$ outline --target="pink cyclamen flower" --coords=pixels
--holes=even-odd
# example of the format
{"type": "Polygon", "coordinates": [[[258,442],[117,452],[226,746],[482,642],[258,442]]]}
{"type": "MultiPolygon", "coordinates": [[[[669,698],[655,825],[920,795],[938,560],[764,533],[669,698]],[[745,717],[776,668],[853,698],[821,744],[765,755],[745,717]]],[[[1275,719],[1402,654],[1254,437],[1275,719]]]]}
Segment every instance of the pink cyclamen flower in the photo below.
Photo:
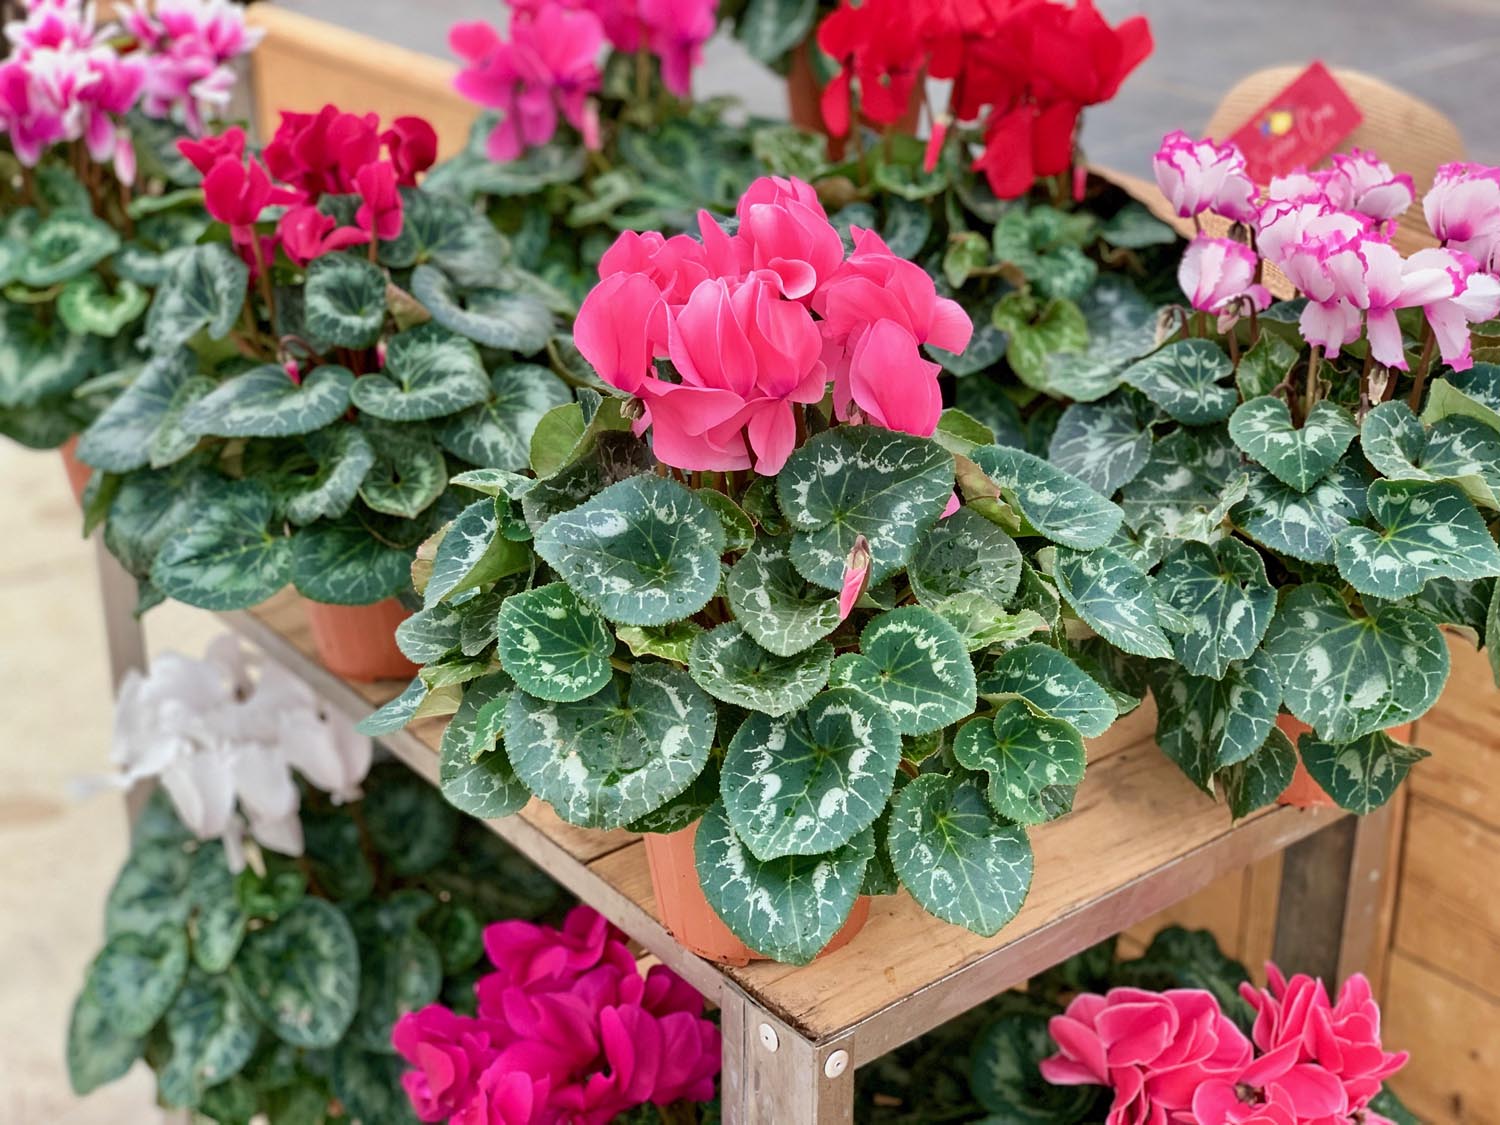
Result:
{"type": "Polygon", "coordinates": [[[1244,156],[1233,143],[1216,144],[1211,140],[1196,141],[1181,130],[1167,135],[1152,161],[1158,185],[1181,217],[1193,217],[1205,211],[1212,211],[1239,222],[1253,223],[1258,215],[1255,201],[1259,191],[1247,174],[1244,156]]]}
{"type": "Polygon", "coordinates": [[[340,227],[333,216],[322,212],[312,205],[298,205],[287,210],[277,222],[277,234],[281,245],[291,260],[300,267],[327,253],[369,243],[369,233],[356,227],[340,227]]]}
{"type": "Polygon", "coordinates": [[[703,45],[712,35],[716,27],[717,0],[636,0],[639,16],[646,28],[650,48],[660,59],[663,84],[672,93],[680,97],[688,97],[691,93],[691,75],[693,68],[701,62],[703,45]]]}
{"type": "Polygon", "coordinates": [[[1356,148],[1350,155],[1335,155],[1324,181],[1329,199],[1336,207],[1357,212],[1377,222],[1394,220],[1411,206],[1415,195],[1413,180],[1409,174],[1398,174],[1386,163],[1373,154],[1356,148]]]}
{"type": "Polygon", "coordinates": [[[872,555],[867,538],[863,534],[857,535],[846,562],[839,597],[839,616],[841,621],[847,619],[867,586],[872,559],[872,555]]]}
{"type": "Polygon", "coordinates": [[[1237,241],[1200,235],[1192,240],[1184,253],[1178,272],[1179,284],[1194,309],[1217,314],[1230,319],[1250,309],[1263,310],[1269,306],[1271,298],[1269,290],[1254,281],[1259,259],[1253,249],[1237,241]]]}
{"type": "Polygon", "coordinates": [[[784,198],[771,202],[741,203],[739,211],[741,221],[739,240],[749,248],[752,268],[768,270],[777,276],[782,293],[789,298],[811,300],[814,292],[842,263],[844,255],[842,240],[815,199],[811,205],[801,199],[784,198]]]}
{"type": "Polygon", "coordinates": [[[653,360],[666,354],[668,309],[660,291],[648,276],[631,271],[606,275],[586,296],[575,320],[574,341],[580,352],[608,385],[635,395],[653,368],[653,360]]]}
{"type": "Polygon", "coordinates": [[[1468,370],[1473,364],[1469,325],[1492,319],[1500,314],[1500,280],[1480,270],[1477,262],[1466,253],[1451,249],[1429,248],[1417,252],[1407,259],[1406,270],[1413,275],[1432,271],[1424,281],[1422,307],[1433,332],[1443,361],[1456,371],[1468,370]],[[1434,273],[1445,273],[1450,283],[1446,288],[1429,280],[1434,273]]]}
{"type": "Polygon", "coordinates": [[[1424,213],[1430,229],[1445,247],[1466,252],[1491,273],[1500,267],[1500,168],[1464,163],[1450,163],[1440,167],[1433,185],[1423,200],[1424,213]]]}
{"type": "Polygon", "coordinates": [[[256,47],[265,30],[246,27],[242,6],[226,0],[138,0],[135,7],[124,12],[125,28],[140,42],[147,69],[142,107],[147,116],[179,120],[195,135],[203,131],[206,118],[217,114],[229,101],[236,78],[231,62],[256,47]]]}
{"type": "Polygon", "coordinates": [[[398,189],[395,169],[389,161],[378,161],[366,165],[355,174],[355,184],[362,200],[356,212],[356,224],[371,238],[388,241],[399,237],[403,226],[403,203],[398,189]]]}
{"type": "Polygon", "coordinates": [[[503,1028],[457,1014],[437,1003],[400,1016],[392,1031],[392,1046],[414,1068],[403,1075],[401,1083],[419,1119],[425,1122],[442,1121],[460,1112],[476,1095],[480,1075],[500,1049],[496,1039],[505,1036],[503,1028]]]}

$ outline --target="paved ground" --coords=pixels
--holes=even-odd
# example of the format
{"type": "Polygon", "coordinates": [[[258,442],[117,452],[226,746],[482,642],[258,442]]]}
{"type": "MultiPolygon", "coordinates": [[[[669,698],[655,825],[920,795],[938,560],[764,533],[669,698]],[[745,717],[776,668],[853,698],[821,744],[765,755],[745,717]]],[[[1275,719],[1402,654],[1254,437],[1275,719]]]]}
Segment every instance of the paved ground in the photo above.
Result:
{"type": "MultiPolygon", "coordinates": [[[[1088,114],[1083,145],[1092,160],[1128,171],[1148,173],[1150,156],[1165,130],[1201,127],[1224,91],[1237,79],[1261,67],[1322,59],[1330,65],[1362,69],[1427,99],[1459,123],[1473,158],[1500,162],[1500,116],[1492,111],[1500,91],[1500,0],[1095,0],[1112,20],[1141,11],[1152,20],[1157,52],[1129,79],[1117,100],[1088,114]]],[[[283,0],[284,5],[415,49],[446,56],[446,28],[459,19],[503,18],[503,4],[492,0],[283,0]]],[[[732,41],[714,41],[696,80],[702,93],[737,93],[754,112],[780,114],[785,97],[778,78],[743,54],[732,41]]]]}

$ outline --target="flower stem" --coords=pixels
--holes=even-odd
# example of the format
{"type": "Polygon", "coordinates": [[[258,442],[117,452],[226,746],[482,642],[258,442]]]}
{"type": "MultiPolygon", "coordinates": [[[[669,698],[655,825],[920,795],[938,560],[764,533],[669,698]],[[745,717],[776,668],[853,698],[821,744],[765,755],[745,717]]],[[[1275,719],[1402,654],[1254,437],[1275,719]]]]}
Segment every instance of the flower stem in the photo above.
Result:
{"type": "Polygon", "coordinates": [[[1304,422],[1310,414],[1317,400],[1318,373],[1322,356],[1322,348],[1318,345],[1313,345],[1311,349],[1304,393],[1303,414],[1304,422]]]}
{"type": "Polygon", "coordinates": [[[1407,404],[1415,414],[1420,408],[1436,345],[1436,338],[1429,322],[1424,321],[1423,346],[1416,372],[1413,386],[1407,404]]]}

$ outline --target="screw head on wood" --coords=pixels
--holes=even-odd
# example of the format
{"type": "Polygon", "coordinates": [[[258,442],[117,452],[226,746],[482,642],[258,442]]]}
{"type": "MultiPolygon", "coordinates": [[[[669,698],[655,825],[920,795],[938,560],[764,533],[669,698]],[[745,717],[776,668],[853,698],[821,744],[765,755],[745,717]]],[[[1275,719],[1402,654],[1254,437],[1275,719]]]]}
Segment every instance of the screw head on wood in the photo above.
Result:
{"type": "Polygon", "coordinates": [[[848,1052],[844,1050],[838,1050],[829,1055],[825,1063],[824,1072],[829,1079],[835,1079],[841,1076],[848,1068],[849,1058],[848,1052]]]}
{"type": "Polygon", "coordinates": [[[762,1023],[759,1028],[759,1039],[763,1047],[770,1052],[777,1052],[779,1045],[779,1039],[775,1030],[767,1023],[762,1023]]]}

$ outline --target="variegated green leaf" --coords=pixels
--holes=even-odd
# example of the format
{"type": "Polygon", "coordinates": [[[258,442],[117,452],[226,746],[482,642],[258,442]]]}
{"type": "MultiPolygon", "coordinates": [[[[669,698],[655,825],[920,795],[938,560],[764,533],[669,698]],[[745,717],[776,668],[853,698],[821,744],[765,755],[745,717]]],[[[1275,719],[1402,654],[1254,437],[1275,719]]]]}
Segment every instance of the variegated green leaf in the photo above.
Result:
{"type": "Polygon", "coordinates": [[[1230,359],[1214,341],[1196,338],[1175,341],[1129,366],[1122,374],[1123,381],[1136,388],[1174,419],[1187,425],[1198,426],[1227,419],[1235,409],[1238,399],[1237,388],[1224,382],[1234,371],[1230,359]]]}
{"type": "Polygon", "coordinates": [[[175,350],[203,330],[214,340],[225,338],[238,318],[244,303],[249,277],[247,265],[225,244],[216,242],[193,246],[176,257],[155,296],[147,316],[145,337],[152,350],[158,353],[175,350]]]}
{"type": "Polygon", "coordinates": [[[308,268],[304,292],[305,326],[312,337],[336,347],[362,349],[375,345],[385,320],[387,279],[384,271],[370,261],[349,253],[331,253],[313,260],[308,268]]]}
{"type": "Polygon", "coordinates": [[[1383,731],[1376,731],[1349,742],[1336,744],[1323,741],[1312,733],[1301,734],[1298,747],[1309,774],[1340,807],[1360,815],[1371,813],[1388,802],[1413,765],[1430,755],[1427,751],[1397,742],[1383,731]]]}
{"type": "Polygon", "coordinates": [[[389,1051],[393,1026],[403,1014],[420,1009],[436,1001],[443,981],[442,958],[433,941],[414,924],[413,914],[430,914],[436,902],[425,892],[405,889],[394,892],[383,904],[364,903],[350,912],[359,946],[360,992],[356,1016],[340,1047],[385,1052],[389,1051]]]}
{"type": "Polygon", "coordinates": [[[468,590],[485,585],[509,574],[526,571],[530,564],[528,551],[525,546],[507,539],[501,533],[496,500],[484,498],[466,507],[446,530],[434,556],[430,575],[423,593],[425,606],[430,606],[468,590]]]}
{"type": "Polygon", "coordinates": [[[874,851],[873,834],[867,831],[837,850],[820,855],[783,857],[761,862],[734,833],[722,801],[709,807],[698,827],[695,842],[695,860],[699,879],[707,900],[734,935],[757,953],[786,963],[808,964],[846,922],[863,884],[864,873],[874,851]]]}
{"type": "Polygon", "coordinates": [[[1008,501],[1012,497],[1028,524],[1038,533],[1064,546],[1087,549],[1104,545],[1124,520],[1121,510],[1073,475],[1037,457],[1018,449],[995,445],[973,450],[972,459],[1004,492],[1008,501]]]}
{"type": "Polygon", "coordinates": [[[1246,659],[1260,644],[1276,607],[1276,591],[1267,578],[1263,557],[1252,548],[1231,537],[1214,544],[1182,543],[1166,560],[1156,578],[1157,596],[1174,611],[1185,627],[1170,629],[1176,659],[1193,675],[1221,678],[1231,663],[1246,659]]]}
{"type": "Polygon", "coordinates": [[[244,998],[254,1015],[282,1041],[294,1047],[318,1049],[334,1046],[343,1036],[355,1014],[359,990],[358,946],[348,920],[334,905],[322,899],[304,898],[269,926],[248,934],[230,972],[239,995],[244,998]]]}
{"type": "Polygon", "coordinates": [[[1156,217],[1140,202],[1130,201],[1105,222],[1099,231],[1101,239],[1113,246],[1126,249],[1142,249],[1153,246],[1170,246],[1180,238],[1174,228],[1156,217]]]}
{"type": "Polygon", "coordinates": [[[1290,410],[1284,399],[1267,395],[1251,399],[1236,408],[1229,422],[1229,433],[1240,449],[1292,489],[1304,493],[1333,469],[1359,431],[1353,419],[1343,407],[1326,400],[1316,403],[1300,429],[1293,426],[1290,410]]]}
{"type": "Polygon", "coordinates": [[[145,1045],[144,1038],[132,1037],[119,1032],[106,1017],[93,993],[84,988],[75,1000],[70,1015],[67,1033],[66,1057],[69,1085],[75,1095],[81,1097],[123,1076],[141,1055],[145,1045]]]}
{"type": "Polygon", "coordinates": [[[1266,472],[1258,471],[1251,475],[1248,494],[1233,510],[1234,521],[1249,537],[1266,547],[1304,562],[1333,563],[1335,538],[1363,515],[1365,503],[1365,484],[1357,470],[1346,460],[1335,471],[1304,494],[1286,486],[1266,472]]]}
{"type": "Polygon", "coordinates": [[[460,647],[462,627],[469,601],[458,603],[441,602],[422,608],[400,623],[395,630],[395,637],[398,647],[408,659],[419,665],[437,662],[460,647]]]}
{"type": "Polygon", "coordinates": [[[725,533],[725,553],[740,553],[748,550],[756,541],[756,531],[754,523],[741,507],[723,493],[712,489],[699,490],[697,494],[718,517],[725,533]]]}
{"type": "Polygon", "coordinates": [[[792,565],[786,540],[762,538],[729,570],[726,581],[727,598],[736,619],[750,636],[770,652],[788,657],[808,648],[839,626],[838,597],[804,579],[792,565]]]}
{"type": "Polygon", "coordinates": [[[816,435],[791,455],[776,482],[781,510],[796,530],[789,553],[796,570],[809,580],[834,591],[841,587],[847,558],[859,535],[866,537],[872,556],[869,581],[873,586],[908,563],[921,535],[937,521],[951,495],[953,483],[953,458],[933,441],[872,426],[843,426],[816,435]]]}
{"type": "Polygon", "coordinates": [[[167,596],[200,608],[222,611],[244,609],[259,604],[286,585],[292,574],[292,543],[285,535],[273,534],[269,526],[276,508],[272,496],[260,482],[245,480],[219,490],[187,512],[185,529],[169,537],[151,565],[151,581],[167,596]]]}
{"type": "Polygon", "coordinates": [[[587,698],[606,686],[612,675],[611,659],[616,641],[605,620],[579,598],[566,584],[560,582],[510,595],[500,608],[496,650],[502,665],[521,689],[540,699],[556,702],[571,702],[587,698]]]}
{"type": "Polygon", "coordinates": [[[655,627],[621,626],[615,629],[616,638],[627,646],[635,657],[655,656],[686,667],[689,661],[693,644],[705,631],[703,627],[690,620],[655,627]]]}
{"type": "Polygon", "coordinates": [[[1372,518],[1385,529],[1379,532],[1360,526],[1345,528],[1336,538],[1333,551],[1340,575],[1361,593],[1395,600],[1417,593],[1427,581],[1438,576],[1470,581],[1500,574],[1500,554],[1482,518],[1467,497],[1453,484],[1379,479],[1370,485],[1367,498],[1372,518]]]}
{"type": "Polygon", "coordinates": [[[776,717],[802,708],[827,684],[834,648],[822,641],[792,656],[776,656],[756,643],[737,622],[727,622],[707,632],[698,632],[692,643],[688,668],[694,680],[708,693],[721,701],[776,717]]]}
{"type": "Polygon", "coordinates": [[[487,401],[446,419],[439,430],[439,439],[447,450],[471,464],[506,470],[523,471],[528,467],[530,441],[539,421],[550,410],[571,400],[568,388],[547,369],[533,364],[511,364],[496,369],[490,379],[492,393],[487,401]]]}
{"type": "Polygon", "coordinates": [[[1144,468],[1123,490],[1121,501],[1127,523],[1138,532],[1152,528],[1169,537],[1205,539],[1218,538],[1223,534],[1222,524],[1231,507],[1244,497],[1243,457],[1222,426],[1180,429],[1157,441],[1144,468]]]}
{"type": "Polygon", "coordinates": [[[1078,303],[1087,329],[1087,341],[1079,347],[1047,355],[1040,372],[1033,373],[1031,385],[1053,396],[1084,403],[1100,400],[1120,387],[1122,373],[1131,362],[1155,348],[1157,309],[1127,278],[1117,273],[1105,273],[1078,303]]]}
{"type": "Polygon", "coordinates": [[[703,771],[688,788],[659,808],[631,822],[627,827],[630,832],[664,834],[683,830],[701,820],[711,806],[720,801],[720,776],[717,762],[711,757],[703,771]]]}
{"type": "Polygon", "coordinates": [[[89,273],[71,280],[59,296],[57,303],[57,315],[72,332],[114,339],[146,310],[150,302],[150,293],[130,280],[118,280],[112,292],[98,273],[89,273]]]}
{"type": "Polygon", "coordinates": [[[26,255],[20,261],[17,273],[20,280],[33,288],[43,289],[79,276],[113,253],[120,245],[119,235],[106,223],[85,211],[61,210],[48,215],[29,234],[26,255]]]}
{"type": "Polygon", "coordinates": [[[388,340],[386,364],[381,372],[367,374],[356,380],[351,391],[352,404],[361,412],[387,421],[408,422],[444,417],[484,402],[490,395],[490,384],[474,344],[430,322],[397,334],[388,340]]]}
{"type": "Polygon", "coordinates": [[[150,933],[126,932],[111,937],[89,967],[84,990],[91,992],[106,1021],[122,1034],[133,1037],[145,1036],[170,1007],[187,973],[189,961],[187,935],[180,925],[168,922],[150,933]]]}
{"type": "Polygon", "coordinates": [[[411,551],[382,541],[358,520],[344,519],[337,521],[321,521],[299,530],[292,538],[291,581],[304,596],[323,604],[361,606],[383,601],[410,589],[411,551]]]}
{"type": "Polygon", "coordinates": [[[484,347],[529,355],[544,351],[553,328],[553,318],[546,306],[533,297],[491,288],[478,288],[460,295],[447,274],[431,266],[419,265],[412,273],[411,292],[431,314],[436,323],[484,347]]]}
{"type": "Polygon", "coordinates": [[[1055,818],[1071,809],[1074,789],[1083,779],[1086,761],[1082,737],[1070,723],[1037,716],[1025,702],[1014,700],[1003,705],[993,717],[976,718],[965,724],[955,736],[953,752],[959,763],[971,770],[989,773],[987,796],[993,808],[1003,817],[1021,824],[1038,824],[1055,818]]]}
{"type": "Polygon", "coordinates": [[[924,909],[941,919],[987,937],[994,934],[1017,914],[1030,888],[1033,871],[1032,850],[1024,828],[1001,817],[987,801],[979,778],[933,774],[916,777],[897,796],[889,826],[887,850],[901,883],[924,909]]]}
{"type": "Polygon", "coordinates": [[[974,594],[982,595],[998,606],[1007,603],[1014,594],[1020,578],[1020,552],[1012,538],[987,519],[967,508],[961,508],[926,532],[918,544],[907,571],[913,591],[922,603],[934,609],[953,597],[974,594]]]}
{"type": "Polygon", "coordinates": [[[1287,377],[1300,356],[1300,350],[1273,332],[1262,332],[1259,341],[1242,354],[1236,373],[1236,383],[1242,399],[1246,401],[1271,394],[1287,377]]]}
{"type": "Polygon", "coordinates": [[[1477,503],[1492,509],[1500,508],[1500,434],[1479,419],[1456,414],[1440,418],[1428,430],[1412,413],[1404,401],[1394,400],[1377,405],[1365,418],[1361,433],[1361,445],[1366,458],[1382,475],[1390,479],[1453,482],[1477,503]]]}
{"type": "Polygon", "coordinates": [[[1055,298],[1038,307],[1038,301],[1031,295],[1018,291],[1005,294],[995,306],[992,315],[992,326],[1008,335],[1006,357],[1013,371],[1028,386],[1045,391],[1053,389],[1052,357],[1062,353],[1079,353],[1085,350],[1089,339],[1087,323],[1077,304],[1066,298],[1055,298]]]}
{"type": "Polygon", "coordinates": [[[1327,741],[1348,742],[1421,716],[1436,702],[1449,671],[1449,653],[1438,627],[1419,611],[1398,606],[1383,606],[1366,617],[1356,617],[1333,588],[1316,583],[1292,588],[1284,596],[1262,646],[1273,662],[1288,709],[1327,741]]]}
{"type": "Polygon", "coordinates": [[[790,855],[812,856],[841,847],[870,826],[885,807],[901,755],[901,740],[889,718],[855,691],[835,689],[816,697],[803,711],[779,717],[751,713],[730,741],[722,765],[721,792],[734,832],[758,859],[767,860],[790,855]]]}
{"type": "Polygon", "coordinates": [[[1106,731],[1117,716],[1117,711],[1107,692],[1065,654],[1048,646],[1034,643],[1020,646],[1005,653],[988,668],[980,679],[978,690],[981,696],[998,700],[1014,697],[1023,698],[1042,714],[1070,723],[1086,737],[1096,737],[1106,731]]]}
{"type": "Polygon", "coordinates": [[[1149,459],[1152,442],[1149,420],[1130,398],[1120,395],[1095,403],[1074,403],[1064,411],[1052,436],[1048,457],[1053,464],[1073,475],[1103,496],[1111,496],[1139,473],[1149,459]]]}
{"type": "Polygon", "coordinates": [[[492,224],[465,201],[420,188],[406,187],[400,189],[403,203],[403,226],[398,239],[380,243],[380,258],[383,264],[398,268],[429,261],[463,288],[493,286],[502,282],[508,249],[505,239],[492,224]]]}
{"type": "Polygon", "coordinates": [[[300,383],[293,382],[284,369],[276,364],[265,364],[233,377],[193,405],[183,418],[183,427],[191,433],[227,437],[282,437],[308,433],[329,426],[348,410],[354,377],[346,368],[327,364],[311,370],[300,383]]]}
{"type": "Polygon", "coordinates": [[[459,818],[435,789],[422,778],[394,763],[375,766],[362,806],[368,840],[393,875],[410,877],[436,874],[435,869],[451,856],[459,826],[459,818]]]}
{"type": "Polygon", "coordinates": [[[152,468],[163,468],[179,462],[194,450],[200,442],[200,436],[183,428],[183,419],[194,404],[213,391],[217,385],[214,379],[201,375],[194,375],[176,389],[151,439],[149,447],[149,462],[152,468]]]}
{"type": "Polygon", "coordinates": [[[1422,411],[1422,421],[1431,426],[1444,418],[1456,416],[1474,418],[1500,433],[1500,366],[1492,363],[1477,363],[1465,372],[1448,372],[1444,378],[1433,380],[1428,389],[1427,399],[1422,411]]]}
{"type": "Polygon", "coordinates": [[[667,664],[636,664],[629,676],[618,675],[594,696],[576,703],[549,703],[516,690],[508,701],[504,746],[519,778],[570,823],[597,828],[618,828],[658,808],[685,789],[704,767],[715,733],[715,708],[685,671],[667,664]]]}
{"type": "Polygon", "coordinates": [[[158,1074],[158,1092],[164,1105],[181,1108],[198,1106],[208,1089],[227,1081],[243,1069],[254,1052],[261,1030],[252,1014],[253,1002],[240,994],[225,975],[209,975],[192,969],[163,1021],[171,1053],[158,1074]]]}
{"type": "Polygon", "coordinates": [[[1221,679],[1193,675],[1174,665],[1161,666],[1153,675],[1152,688],[1158,707],[1157,740],[1164,753],[1198,786],[1211,794],[1215,773],[1253,755],[1264,743],[1276,721],[1282,694],[1270,659],[1259,650],[1247,660],[1231,665],[1221,679]]]}
{"type": "Polygon", "coordinates": [[[74,390],[94,372],[99,342],[94,338],[69,332],[59,319],[36,315],[36,310],[25,304],[0,301],[0,408],[18,408],[35,406],[47,399],[74,390]]]}
{"type": "Polygon", "coordinates": [[[1058,549],[1053,572],[1059,594],[1090,627],[1116,647],[1133,655],[1158,659],[1171,657],[1172,647],[1158,620],[1156,591],[1147,573],[1124,555],[1105,547],[1086,552],[1058,549]]]}
{"type": "Polygon", "coordinates": [[[402,692],[359,722],[355,727],[359,732],[371,736],[375,736],[392,733],[405,727],[415,716],[419,707],[429,693],[425,683],[420,677],[415,677],[402,692]]]}
{"type": "Polygon", "coordinates": [[[447,468],[442,452],[429,434],[419,427],[383,426],[366,420],[363,429],[374,452],[373,463],[361,480],[357,493],[367,506],[378,512],[411,520],[424,512],[442,495],[447,483],[447,468]]]}
{"type": "Polygon", "coordinates": [[[922,606],[905,606],[882,614],[870,621],[861,632],[859,652],[842,655],[835,664],[832,676],[834,685],[852,687],[875,703],[880,713],[887,715],[901,734],[918,735],[941,729],[973,713],[976,695],[975,673],[965,643],[953,626],[933,611],[922,606]]]}
{"type": "Polygon", "coordinates": [[[536,532],[535,551],[581,595],[598,606],[609,620],[631,625],[660,625],[683,619],[702,609],[718,588],[725,535],[717,516],[694,494],[675,482],[653,476],[638,476],[616,483],[576,508],[553,517],[536,532]]]}
{"type": "Polygon", "coordinates": [[[1033,609],[1006,610],[984,595],[971,593],[950,597],[934,607],[934,611],[954,628],[970,652],[996,647],[1007,646],[1023,641],[1035,633],[1049,628],[1047,621],[1033,609]]]}
{"type": "Polygon", "coordinates": [[[735,34],[753,58],[768,65],[778,64],[812,32],[819,11],[816,0],[748,0],[735,26],[735,34]]]}
{"type": "Polygon", "coordinates": [[[322,1083],[284,1087],[271,1093],[285,1097],[307,1093],[305,1112],[299,1102],[294,1109],[282,1109],[283,1103],[271,1102],[280,1111],[275,1120],[302,1123],[304,1111],[310,1124],[326,1120],[329,1091],[348,1120],[362,1122],[388,1122],[392,1125],[415,1125],[419,1122],[400,1082],[407,1067],[406,1061],[383,1044],[380,1050],[367,1049],[351,1035],[327,1055],[326,1090],[322,1083]]]}
{"type": "Polygon", "coordinates": [[[1249,757],[1221,771],[1217,780],[1222,785],[1226,802],[1234,818],[1239,819],[1274,803],[1292,782],[1297,759],[1296,751],[1290,739],[1278,727],[1273,727],[1262,746],[1249,757]]]}
{"type": "Polygon", "coordinates": [[[376,460],[375,452],[364,432],[353,424],[339,423],[308,436],[307,444],[309,450],[318,465],[312,476],[301,480],[298,489],[286,501],[287,518],[294,524],[305,525],[324,518],[335,519],[344,515],[358,494],[360,486],[376,460]]]}
{"type": "Polygon", "coordinates": [[[148,465],[152,439],[165,420],[176,395],[194,376],[196,365],[190,352],[179,351],[154,357],[144,365],[134,380],[84,432],[77,448],[77,456],[88,465],[114,473],[128,472],[148,465]]]}
{"type": "Polygon", "coordinates": [[[995,225],[992,238],[995,259],[1015,266],[1040,295],[1047,298],[1063,298],[1076,301],[1090,288],[1098,273],[1098,264],[1086,255],[1079,244],[1064,233],[1064,226],[1077,215],[1066,216],[1051,207],[1021,204],[1007,210],[995,225]]]}

